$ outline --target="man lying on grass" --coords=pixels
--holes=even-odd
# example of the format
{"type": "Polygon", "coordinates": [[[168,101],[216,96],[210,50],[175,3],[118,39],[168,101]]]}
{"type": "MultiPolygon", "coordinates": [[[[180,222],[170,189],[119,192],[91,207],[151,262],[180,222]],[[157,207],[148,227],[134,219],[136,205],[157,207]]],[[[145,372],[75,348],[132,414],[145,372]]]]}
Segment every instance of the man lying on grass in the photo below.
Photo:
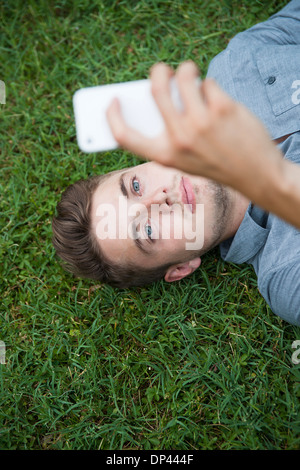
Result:
{"type": "Polygon", "coordinates": [[[153,93],[166,124],[166,131],[159,138],[149,141],[127,127],[122,118],[117,102],[112,103],[107,115],[113,132],[120,145],[140,155],[156,161],[78,182],[66,189],[57,208],[58,213],[53,222],[53,242],[58,254],[73,273],[121,287],[140,286],[163,278],[167,281],[178,281],[200,267],[202,255],[219,244],[221,255],[226,261],[251,264],[257,273],[259,290],[275,313],[290,323],[300,325],[300,231],[252,202],[263,193],[266,207],[272,207],[273,186],[282,157],[296,164],[300,164],[300,106],[293,93],[300,77],[300,2],[292,1],[285,8],[265,22],[237,35],[223,52],[212,61],[207,74],[216,81],[204,80],[200,90],[195,85],[196,66],[189,62],[181,65],[175,75],[185,110],[181,114],[172,107],[168,85],[173,72],[164,64],[157,64],[152,71],[153,93]],[[199,147],[203,156],[240,154],[258,162],[264,159],[271,175],[245,171],[240,163],[228,168],[225,157],[220,159],[223,177],[217,182],[202,176],[195,163],[199,147]],[[239,191],[228,186],[230,173],[235,175],[239,191]],[[207,118],[205,106],[211,111],[207,118]],[[252,201],[246,194],[254,194],[252,201]]]}

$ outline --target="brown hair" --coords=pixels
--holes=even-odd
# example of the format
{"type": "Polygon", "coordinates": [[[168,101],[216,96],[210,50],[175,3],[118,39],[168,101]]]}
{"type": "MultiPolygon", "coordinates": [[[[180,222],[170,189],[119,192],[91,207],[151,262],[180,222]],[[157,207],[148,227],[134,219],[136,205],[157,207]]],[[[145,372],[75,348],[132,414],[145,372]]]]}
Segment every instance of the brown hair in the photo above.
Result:
{"type": "Polygon", "coordinates": [[[124,288],[135,286],[141,286],[162,279],[168,268],[172,263],[154,268],[146,269],[129,264],[125,266],[112,263],[106,259],[96,238],[91,229],[91,206],[93,193],[100,184],[112,174],[110,173],[104,175],[94,176],[86,180],[80,180],[68,187],[62,195],[61,200],[57,206],[57,215],[53,220],[52,224],[53,236],[52,240],[57,254],[62,260],[65,268],[69,271],[78,276],[98,280],[116,287],[124,288]]]}

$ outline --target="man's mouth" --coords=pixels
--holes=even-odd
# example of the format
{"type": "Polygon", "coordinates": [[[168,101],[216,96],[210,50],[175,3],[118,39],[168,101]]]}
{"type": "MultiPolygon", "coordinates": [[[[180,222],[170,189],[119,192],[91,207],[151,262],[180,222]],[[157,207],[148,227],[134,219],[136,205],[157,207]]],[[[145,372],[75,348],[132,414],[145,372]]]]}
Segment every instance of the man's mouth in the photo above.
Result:
{"type": "Polygon", "coordinates": [[[196,204],[196,200],[192,185],[188,177],[183,177],[181,178],[180,187],[182,195],[182,201],[184,204],[188,204],[191,211],[193,213],[195,212],[196,204]]]}

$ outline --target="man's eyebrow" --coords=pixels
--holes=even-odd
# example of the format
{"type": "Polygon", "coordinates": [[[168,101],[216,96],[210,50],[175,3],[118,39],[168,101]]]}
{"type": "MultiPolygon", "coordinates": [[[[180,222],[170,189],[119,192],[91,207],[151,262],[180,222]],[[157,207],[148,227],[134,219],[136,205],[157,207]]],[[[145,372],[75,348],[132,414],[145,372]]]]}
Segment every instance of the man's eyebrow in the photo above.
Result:
{"type": "Polygon", "coordinates": [[[124,178],[123,177],[124,173],[122,173],[119,179],[119,183],[120,189],[123,195],[127,198],[128,198],[128,193],[124,182],[124,178]]]}
{"type": "Polygon", "coordinates": [[[137,238],[134,240],[136,245],[140,251],[141,251],[145,254],[149,256],[152,253],[146,249],[141,241],[141,239],[139,238],[137,238]]]}

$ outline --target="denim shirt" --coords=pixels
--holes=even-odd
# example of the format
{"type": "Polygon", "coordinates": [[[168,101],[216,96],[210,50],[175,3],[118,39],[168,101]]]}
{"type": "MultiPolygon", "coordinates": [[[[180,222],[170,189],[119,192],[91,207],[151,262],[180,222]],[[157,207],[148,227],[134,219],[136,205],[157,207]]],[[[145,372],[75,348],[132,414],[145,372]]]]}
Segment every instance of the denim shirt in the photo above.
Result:
{"type": "MultiPolygon", "coordinates": [[[[246,105],[265,125],[273,139],[294,133],[279,145],[286,159],[300,165],[300,0],[294,0],[264,23],[261,23],[238,35],[230,41],[227,49],[214,58],[209,67],[207,77],[213,77],[232,98],[246,105]]],[[[266,212],[254,204],[250,204],[243,220],[234,237],[220,244],[221,255],[224,260],[238,264],[247,263],[253,266],[258,278],[258,288],[274,313],[290,323],[300,326],[300,231],[273,215],[266,212]]]]}

